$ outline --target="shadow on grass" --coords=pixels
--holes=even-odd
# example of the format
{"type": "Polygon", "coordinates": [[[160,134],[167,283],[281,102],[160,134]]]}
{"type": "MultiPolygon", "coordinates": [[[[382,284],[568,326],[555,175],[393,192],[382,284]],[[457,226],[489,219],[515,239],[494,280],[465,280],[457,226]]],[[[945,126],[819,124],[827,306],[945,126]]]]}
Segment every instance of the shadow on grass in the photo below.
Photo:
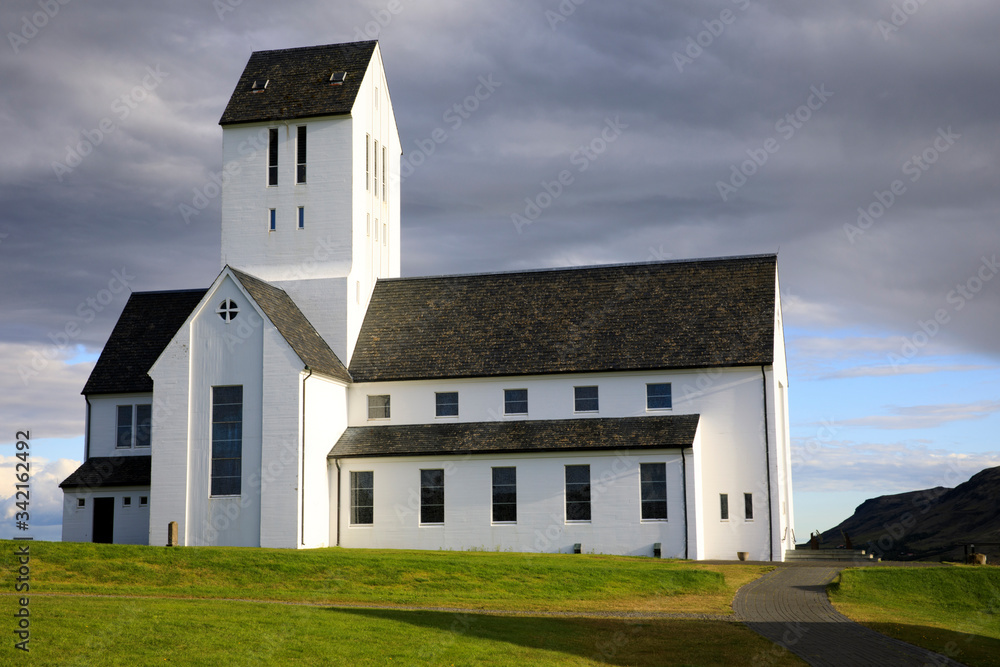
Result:
{"type": "Polygon", "coordinates": [[[747,664],[747,659],[757,655],[754,664],[781,665],[803,665],[798,658],[775,647],[737,622],[677,619],[615,619],[485,615],[468,612],[403,611],[370,609],[333,609],[327,610],[334,613],[407,624],[421,629],[420,636],[425,643],[417,648],[417,657],[421,664],[447,664],[456,659],[469,658],[468,650],[485,650],[509,664],[521,664],[520,652],[528,655],[535,651],[551,651],[556,662],[572,657],[609,665],[724,665],[747,664]]]}
{"type": "Polygon", "coordinates": [[[890,623],[864,623],[865,626],[888,636],[922,647],[951,658],[970,667],[994,667],[1000,659],[1000,639],[973,634],[969,634],[932,627],[890,623]]]}

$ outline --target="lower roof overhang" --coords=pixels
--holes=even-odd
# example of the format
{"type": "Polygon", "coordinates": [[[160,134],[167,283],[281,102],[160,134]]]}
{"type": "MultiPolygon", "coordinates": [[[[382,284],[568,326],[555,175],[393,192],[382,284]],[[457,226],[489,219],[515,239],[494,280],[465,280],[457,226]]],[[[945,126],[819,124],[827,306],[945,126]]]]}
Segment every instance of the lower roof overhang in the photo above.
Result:
{"type": "Polygon", "coordinates": [[[59,485],[63,489],[83,490],[100,488],[134,486],[149,486],[151,482],[151,456],[136,455],[136,456],[92,457],[86,461],[59,485]]]}
{"type": "Polygon", "coordinates": [[[529,420],[348,427],[329,454],[330,459],[369,457],[416,456],[484,454],[544,453],[578,451],[665,449],[689,448],[693,446],[700,414],[681,415],[553,420],[529,420]]]}

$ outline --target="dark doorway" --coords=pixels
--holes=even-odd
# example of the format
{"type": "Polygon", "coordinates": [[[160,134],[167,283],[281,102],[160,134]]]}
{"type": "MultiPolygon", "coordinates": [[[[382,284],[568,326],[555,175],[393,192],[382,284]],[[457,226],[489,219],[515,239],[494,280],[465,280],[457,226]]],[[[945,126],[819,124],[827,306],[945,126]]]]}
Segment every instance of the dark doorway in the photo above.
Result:
{"type": "Polygon", "coordinates": [[[92,534],[94,543],[113,543],[113,532],[115,499],[111,497],[94,499],[93,524],[92,534]]]}

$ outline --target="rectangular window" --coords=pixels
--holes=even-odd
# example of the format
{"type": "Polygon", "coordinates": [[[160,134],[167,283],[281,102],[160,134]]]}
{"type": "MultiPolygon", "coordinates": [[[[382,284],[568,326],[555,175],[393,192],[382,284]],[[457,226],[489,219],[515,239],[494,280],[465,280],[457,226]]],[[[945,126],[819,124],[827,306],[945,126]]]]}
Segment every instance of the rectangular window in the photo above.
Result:
{"type": "Polygon", "coordinates": [[[576,412],[597,412],[599,404],[598,401],[598,386],[574,387],[575,397],[575,404],[574,408],[576,412]]]}
{"type": "Polygon", "coordinates": [[[375,234],[374,239],[376,243],[378,242],[379,238],[379,222],[377,217],[375,220],[374,226],[375,234]]]}
{"type": "Polygon", "coordinates": [[[298,229],[304,229],[304,207],[300,206],[298,209],[298,229]]]}
{"type": "Polygon", "coordinates": [[[269,209],[269,220],[268,224],[269,231],[276,231],[276,209],[269,209]]]}
{"type": "Polygon", "coordinates": [[[368,398],[368,420],[381,419],[390,419],[390,395],[370,395],[368,398]]]}
{"type": "Polygon", "coordinates": [[[307,151],[306,126],[297,126],[297,164],[296,183],[306,183],[306,163],[307,151]]]}
{"type": "Polygon", "coordinates": [[[528,410],[528,393],[527,389],[506,389],[504,392],[504,413],[508,415],[515,414],[527,414],[528,410]]]}
{"type": "Polygon", "coordinates": [[[728,494],[720,494],[720,520],[729,520],[729,515],[728,494]]]}
{"type": "Polygon", "coordinates": [[[136,406],[135,447],[149,447],[151,443],[151,404],[141,404],[136,406]]]}
{"type": "Polygon", "coordinates": [[[366,214],[366,236],[370,236],[371,234],[371,216],[370,214],[366,214]]]}
{"type": "Polygon", "coordinates": [[[131,497],[126,496],[122,498],[122,506],[126,508],[131,507],[131,497]]]}
{"type": "Polygon", "coordinates": [[[278,129],[269,129],[268,171],[268,186],[278,186],[278,129]]]}
{"type": "Polygon", "coordinates": [[[664,409],[669,409],[672,407],[671,384],[667,383],[659,383],[655,384],[647,384],[647,410],[664,409]]]}
{"type": "Polygon", "coordinates": [[[458,416],[458,392],[436,392],[436,416],[441,417],[458,416]]]}
{"type": "Polygon", "coordinates": [[[370,146],[371,142],[370,135],[366,134],[366,190],[370,190],[370,146]]]}
{"type": "Polygon", "coordinates": [[[383,223],[382,228],[382,237],[383,241],[382,241],[384,246],[387,245],[387,224],[383,223]]]}
{"type": "Polygon", "coordinates": [[[590,465],[565,465],[565,474],[566,521],[591,521],[591,506],[590,465]]]}
{"type": "Polygon", "coordinates": [[[148,506],[148,496],[140,496],[139,505],[140,507],[144,507],[148,506]]]}
{"type": "Polygon", "coordinates": [[[85,508],[86,506],[86,502],[85,498],[78,498],[77,501],[77,508],[85,508]]]}
{"type": "Polygon", "coordinates": [[[667,520],[666,463],[641,463],[640,468],[641,500],[641,519],[646,520],[667,520]]]}
{"type": "Polygon", "coordinates": [[[243,386],[221,386],[212,388],[212,427],[211,496],[239,495],[241,491],[243,390],[243,386]]]}
{"type": "Polygon", "coordinates": [[[373,524],[373,471],[352,472],[350,474],[351,495],[350,500],[351,524],[360,525],[368,525],[373,524]]]}
{"type": "Polygon", "coordinates": [[[382,195],[383,201],[387,201],[388,182],[387,177],[387,153],[386,148],[387,147],[383,146],[382,151],[382,178],[383,184],[382,195]]]}
{"type": "Polygon", "coordinates": [[[492,472],[492,522],[516,522],[517,518],[516,489],[516,467],[493,467],[492,472]]]}
{"type": "Polygon", "coordinates": [[[373,166],[374,178],[374,196],[377,200],[379,197],[379,143],[376,139],[374,143],[374,162],[373,166]]]}
{"type": "Polygon", "coordinates": [[[116,448],[130,448],[132,445],[132,438],[133,410],[131,405],[126,405],[122,406],[117,406],[117,415],[116,448]]]}
{"type": "Polygon", "coordinates": [[[430,470],[421,470],[421,491],[420,524],[444,523],[444,469],[432,469],[430,470]]]}
{"type": "Polygon", "coordinates": [[[745,516],[746,520],[753,520],[753,493],[744,493],[745,509],[745,516]]]}

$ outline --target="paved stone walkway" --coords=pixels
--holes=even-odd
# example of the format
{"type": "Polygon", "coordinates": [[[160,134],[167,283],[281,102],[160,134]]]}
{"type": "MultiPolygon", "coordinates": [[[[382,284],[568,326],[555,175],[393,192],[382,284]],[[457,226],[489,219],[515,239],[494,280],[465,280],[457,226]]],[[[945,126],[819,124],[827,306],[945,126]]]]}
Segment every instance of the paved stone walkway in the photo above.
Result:
{"type": "Polygon", "coordinates": [[[846,667],[855,665],[961,667],[959,663],[944,656],[889,637],[858,624],[836,611],[830,603],[826,594],[826,586],[846,564],[824,564],[808,565],[798,563],[794,566],[780,566],[763,577],[742,587],[735,596],[733,606],[737,618],[757,633],[796,654],[814,667],[846,667]]]}

